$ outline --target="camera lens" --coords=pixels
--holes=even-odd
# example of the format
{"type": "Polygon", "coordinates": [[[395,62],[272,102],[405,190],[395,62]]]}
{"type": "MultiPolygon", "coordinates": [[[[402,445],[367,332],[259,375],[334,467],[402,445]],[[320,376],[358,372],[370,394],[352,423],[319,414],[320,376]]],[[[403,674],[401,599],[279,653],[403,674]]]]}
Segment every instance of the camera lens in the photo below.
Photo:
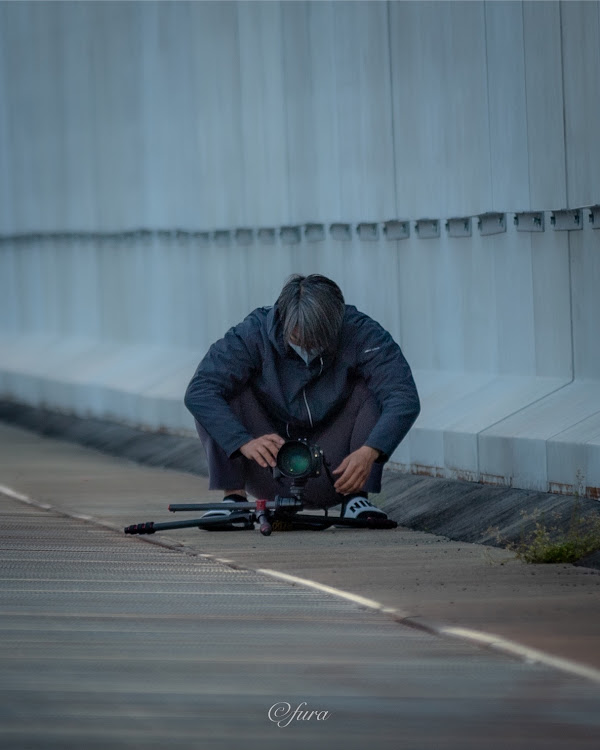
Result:
{"type": "Polygon", "coordinates": [[[312,467],[311,452],[309,447],[302,442],[290,441],[282,446],[278,454],[277,461],[280,471],[285,475],[289,477],[300,477],[307,476],[311,471],[312,467]]]}

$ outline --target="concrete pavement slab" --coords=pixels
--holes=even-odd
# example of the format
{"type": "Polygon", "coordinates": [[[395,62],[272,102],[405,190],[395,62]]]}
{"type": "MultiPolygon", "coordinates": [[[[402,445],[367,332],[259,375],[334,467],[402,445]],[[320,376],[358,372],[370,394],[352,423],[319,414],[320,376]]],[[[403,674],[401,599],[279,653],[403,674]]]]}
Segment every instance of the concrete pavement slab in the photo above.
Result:
{"type": "MultiPolygon", "coordinates": [[[[567,565],[525,565],[506,550],[452,540],[431,534],[400,527],[390,531],[335,529],[319,532],[279,532],[265,538],[252,531],[215,534],[191,528],[154,535],[168,544],[179,544],[196,553],[213,555],[252,569],[268,568],[306,578],[369,598],[417,618],[475,629],[500,636],[565,659],[600,668],[600,574],[595,570],[567,565]]],[[[166,505],[176,502],[209,502],[220,498],[219,493],[207,491],[207,479],[182,472],[146,467],[65,442],[47,439],[21,428],[0,424],[0,483],[65,513],[86,515],[115,525],[118,529],[135,522],[174,520],[166,505]]]]}
{"type": "Polygon", "coordinates": [[[125,536],[118,532],[5,498],[0,503],[0,671],[0,742],[5,748],[117,750],[144,748],[251,750],[326,748],[336,750],[395,750],[402,746],[416,750],[505,750],[595,750],[600,724],[600,686],[539,664],[527,664],[465,643],[438,638],[330,595],[277,580],[125,536]]]}

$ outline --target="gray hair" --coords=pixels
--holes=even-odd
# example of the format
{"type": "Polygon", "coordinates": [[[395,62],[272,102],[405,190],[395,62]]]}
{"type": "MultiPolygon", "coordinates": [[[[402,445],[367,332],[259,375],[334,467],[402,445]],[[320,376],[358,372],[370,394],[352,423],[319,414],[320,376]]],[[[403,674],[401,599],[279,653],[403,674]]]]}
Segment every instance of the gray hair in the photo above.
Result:
{"type": "Polygon", "coordinates": [[[345,310],[345,303],[343,295],[338,285],[327,277],[317,274],[305,276],[294,274],[286,282],[277,301],[277,305],[282,323],[284,340],[294,339],[294,343],[309,351],[331,351],[335,349],[341,328],[345,310]]]}

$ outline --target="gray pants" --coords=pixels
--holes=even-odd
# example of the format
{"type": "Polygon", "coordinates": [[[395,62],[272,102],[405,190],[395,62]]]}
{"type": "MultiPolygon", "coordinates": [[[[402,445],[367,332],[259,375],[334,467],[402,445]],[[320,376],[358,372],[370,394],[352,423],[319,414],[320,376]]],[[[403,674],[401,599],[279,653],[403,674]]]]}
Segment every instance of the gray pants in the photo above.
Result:
{"type": "MultiPolygon", "coordinates": [[[[290,435],[285,434],[285,430],[275,426],[275,422],[258,402],[251,389],[247,387],[228,404],[235,415],[255,438],[266,434],[279,433],[282,438],[307,438],[322,448],[325,458],[333,471],[347,455],[362,446],[379,418],[380,412],[379,406],[363,380],[358,380],[352,393],[342,409],[328,423],[299,431],[290,428],[290,435]]],[[[274,479],[270,468],[264,468],[254,461],[241,456],[231,459],[197,421],[197,431],[206,452],[209,468],[209,489],[244,489],[255,498],[273,500],[277,494],[286,496],[291,481],[286,478],[274,479]]],[[[327,474],[324,470],[321,476],[309,479],[305,489],[305,507],[310,508],[329,508],[342,502],[343,497],[336,492],[327,474]]],[[[363,491],[377,493],[381,490],[382,463],[375,463],[369,477],[363,487],[363,491]]]]}

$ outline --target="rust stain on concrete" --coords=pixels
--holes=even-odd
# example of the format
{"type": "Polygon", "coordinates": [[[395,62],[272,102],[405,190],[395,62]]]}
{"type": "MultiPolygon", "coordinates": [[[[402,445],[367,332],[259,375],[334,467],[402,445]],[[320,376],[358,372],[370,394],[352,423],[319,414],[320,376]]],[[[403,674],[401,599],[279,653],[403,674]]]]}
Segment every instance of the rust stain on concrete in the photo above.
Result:
{"type": "Polygon", "coordinates": [[[423,476],[435,477],[440,478],[445,478],[445,470],[441,467],[413,464],[411,467],[411,473],[423,476]]]}
{"type": "Polygon", "coordinates": [[[556,494],[570,495],[574,494],[574,487],[572,484],[555,482],[549,482],[549,492],[556,494]]]}
{"type": "Polygon", "coordinates": [[[512,478],[501,475],[481,474],[481,483],[486,484],[498,486],[512,486],[512,478]]]}

